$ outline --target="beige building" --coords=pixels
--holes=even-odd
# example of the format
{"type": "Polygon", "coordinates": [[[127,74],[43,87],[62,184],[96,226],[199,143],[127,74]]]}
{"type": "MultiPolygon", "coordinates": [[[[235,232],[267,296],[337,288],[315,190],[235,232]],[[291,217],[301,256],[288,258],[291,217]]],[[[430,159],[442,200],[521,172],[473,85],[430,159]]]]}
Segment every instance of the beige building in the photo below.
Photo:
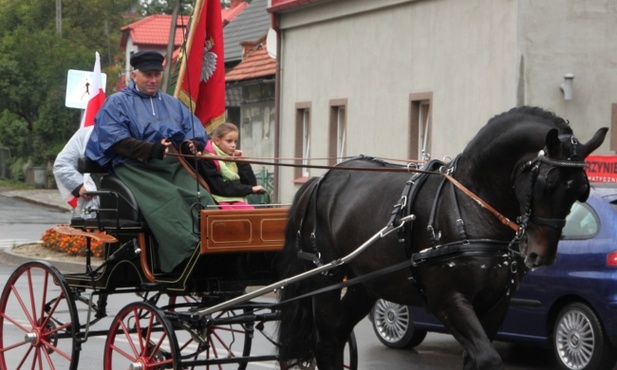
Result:
{"type": "MultiPolygon", "coordinates": [[[[611,126],[610,138],[596,153],[613,154],[617,146],[617,38],[617,2],[613,0],[268,0],[277,30],[278,87],[277,96],[278,157],[334,158],[364,154],[390,158],[423,158],[423,147],[434,158],[457,155],[485,122],[494,115],[520,105],[534,105],[548,109],[569,120],[579,138],[586,142],[599,127],[611,126]]],[[[276,177],[280,201],[290,201],[305,176],[321,175],[322,170],[281,167],[276,177]]]]}

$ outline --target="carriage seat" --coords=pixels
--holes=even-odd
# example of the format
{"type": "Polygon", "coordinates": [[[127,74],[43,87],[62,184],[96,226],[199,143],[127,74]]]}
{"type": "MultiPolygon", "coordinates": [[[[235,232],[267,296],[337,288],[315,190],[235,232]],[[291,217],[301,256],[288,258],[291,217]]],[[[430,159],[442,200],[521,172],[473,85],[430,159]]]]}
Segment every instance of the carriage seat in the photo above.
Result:
{"type": "Polygon", "coordinates": [[[140,230],[147,227],[142,215],[141,214],[135,198],[129,188],[117,177],[85,157],[79,160],[78,170],[82,173],[91,173],[99,190],[94,192],[88,192],[92,195],[98,196],[100,204],[97,217],[89,219],[81,217],[75,217],[71,219],[70,226],[78,228],[121,229],[133,229],[140,230]]]}

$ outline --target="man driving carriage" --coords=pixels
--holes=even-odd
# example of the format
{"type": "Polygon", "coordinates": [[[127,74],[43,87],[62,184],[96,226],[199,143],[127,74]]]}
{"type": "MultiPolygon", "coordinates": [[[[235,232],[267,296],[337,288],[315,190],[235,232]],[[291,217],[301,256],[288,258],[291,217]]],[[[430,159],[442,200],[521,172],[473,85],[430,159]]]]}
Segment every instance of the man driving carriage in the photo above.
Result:
{"type": "Polygon", "coordinates": [[[160,267],[163,272],[170,272],[183,266],[182,262],[188,259],[199,243],[199,235],[193,233],[197,209],[192,207],[198,201],[203,205],[215,204],[210,195],[204,188],[199,187],[201,199],[197,199],[197,182],[184,168],[176,157],[167,155],[171,145],[185,154],[203,150],[208,137],[200,121],[177,99],[159,90],[163,68],[163,55],[154,51],[141,51],[132,56],[130,62],[133,69],[130,82],[127,88],[108,97],[96,117],[93,131],[86,148],[86,156],[102,167],[111,167],[112,171],[133,193],[143,216],[150,228],[159,246],[160,267]]]}

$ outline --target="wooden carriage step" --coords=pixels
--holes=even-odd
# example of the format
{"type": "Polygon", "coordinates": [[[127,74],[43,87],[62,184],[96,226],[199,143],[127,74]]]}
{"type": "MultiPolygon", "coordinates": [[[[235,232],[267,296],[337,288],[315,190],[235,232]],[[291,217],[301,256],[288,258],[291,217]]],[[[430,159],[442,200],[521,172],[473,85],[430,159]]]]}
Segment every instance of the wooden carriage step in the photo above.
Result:
{"type": "Polygon", "coordinates": [[[282,249],[284,244],[284,232],[287,221],[288,207],[281,207],[277,208],[267,208],[243,210],[201,210],[201,254],[244,252],[278,251],[282,249]]]}
{"type": "Polygon", "coordinates": [[[85,231],[67,226],[57,226],[53,228],[57,232],[64,235],[77,236],[82,236],[92,238],[98,241],[105,243],[115,243],[118,241],[115,237],[100,231],[91,232],[85,231]]]}

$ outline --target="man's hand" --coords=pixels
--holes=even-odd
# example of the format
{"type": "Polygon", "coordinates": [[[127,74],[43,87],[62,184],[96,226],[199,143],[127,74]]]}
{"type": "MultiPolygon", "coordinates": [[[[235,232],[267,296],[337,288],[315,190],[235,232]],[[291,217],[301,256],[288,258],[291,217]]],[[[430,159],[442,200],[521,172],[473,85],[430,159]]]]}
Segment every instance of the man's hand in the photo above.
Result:
{"type": "Polygon", "coordinates": [[[165,138],[164,137],[161,141],[161,143],[164,147],[165,145],[165,149],[163,157],[164,157],[168,154],[169,148],[172,144],[172,142],[165,138]]]}
{"type": "Polygon", "coordinates": [[[195,145],[193,141],[189,141],[189,143],[188,145],[190,153],[193,154],[201,155],[203,153],[196,151],[195,145]]]}
{"type": "Polygon", "coordinates": [[[93,199],[92,198],[92,196],[91,196],[87,194],[86,195],[87,189],[85,188],[86,187],[82,185],[79,190],[79,196],[84,199],[87,200],[93,199]]]}

